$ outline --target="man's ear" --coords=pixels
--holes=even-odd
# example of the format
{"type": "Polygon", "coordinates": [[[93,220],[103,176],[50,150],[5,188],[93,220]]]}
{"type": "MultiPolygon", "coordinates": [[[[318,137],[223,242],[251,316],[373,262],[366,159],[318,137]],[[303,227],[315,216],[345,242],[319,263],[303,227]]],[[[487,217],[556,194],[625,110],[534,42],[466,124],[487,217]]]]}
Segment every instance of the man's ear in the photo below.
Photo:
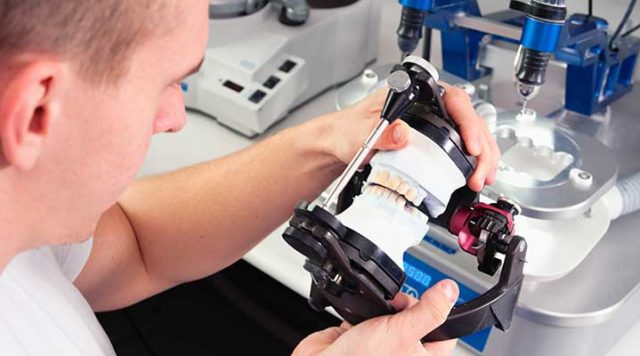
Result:
{"type": "Polygon", "coordinates": [[[49,60],[37,60],[22,64],[7,70],[3,87],[0,91],[0,158],[4,163],[23,171],[30,170],[36,163],[41,154],[52,125],[60,115],[60,100],[58,92],[60,85],[65,79],[64,65],[60,62],[49,60]]]}

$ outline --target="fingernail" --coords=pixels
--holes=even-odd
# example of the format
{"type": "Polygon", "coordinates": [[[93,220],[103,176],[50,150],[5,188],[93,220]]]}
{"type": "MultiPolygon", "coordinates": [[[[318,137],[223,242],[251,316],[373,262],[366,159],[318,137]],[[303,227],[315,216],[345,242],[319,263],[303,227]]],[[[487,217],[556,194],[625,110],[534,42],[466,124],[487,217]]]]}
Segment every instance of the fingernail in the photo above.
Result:
{"type": "Polygon", "coordinates": [[[394,128],[393,135],[393,140],[395,144],[401,143],[404,139],[404,131],[402,127],[400,126],[396,126],[398,127],[394,128]]]}
{"type": "Polygon", "coordinates": [[[442,282],[441,281],[440,286],[443,290],[446,296],[450,301],[453,305],[457,300],[458,296],[458,288],[456,283],[450,280],[446,280],[442,282]]]}

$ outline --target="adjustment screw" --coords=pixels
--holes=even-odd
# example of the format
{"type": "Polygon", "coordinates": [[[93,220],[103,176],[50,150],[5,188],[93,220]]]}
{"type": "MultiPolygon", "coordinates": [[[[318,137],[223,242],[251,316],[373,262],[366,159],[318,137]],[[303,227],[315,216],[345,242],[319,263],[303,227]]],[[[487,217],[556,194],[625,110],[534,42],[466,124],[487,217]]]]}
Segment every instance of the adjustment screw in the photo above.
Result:
{"type": "Polygon", "coordinates": [[[569,174],[570,178],[573,180],[574,184],[581,188],[585,189],[590,187],[592,185],[593,181],[593,176],[588,172],[578,169],[572,169],[569,174]]]}
{"type": "Polygon", "coordinates": [[[369,79],[377,78],[377,75],[374,71],[370,69],[366,69],[364,72],[364,76],[369,79]]]}
{"type": "Polygon", "coordinates": [[[409,75],[405,71],[399,70],[394,72],[388,77],[387,82],[388,85],[391,90],[397,93],[401,93],[407,90],[411,85],[411,79],[409,75]]]}

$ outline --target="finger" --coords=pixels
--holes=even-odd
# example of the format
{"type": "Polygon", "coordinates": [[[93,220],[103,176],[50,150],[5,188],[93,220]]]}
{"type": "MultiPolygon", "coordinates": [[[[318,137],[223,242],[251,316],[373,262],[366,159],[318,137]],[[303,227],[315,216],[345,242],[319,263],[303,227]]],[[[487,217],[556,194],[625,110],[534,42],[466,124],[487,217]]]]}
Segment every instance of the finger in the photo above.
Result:
{"type": "Polygon", "coordinates": [[[387,96],[389,91],[389,88],[386,84],[371,94],[370,97],[374,99],[377,102],[384,102],[387,96]]]}
{"type": "Polygon", "coordinates": [[[400,149],[404,147],[409,143],[410,137],[410,127],[404,121],[400,120],[396,120],[386,129],[379,139],[374,147],[379,150],[396,150],[400,149]]]}
{"type": "Polygon", "coordinates": [[[479,156],[482,152],[482,129],[485,124],[477,115],[473,107],[470,99],[467,93],[462,89],[440,82],[439,84],[445,88],[444,103],[449,114],[452,119],[459,127],[462,138],[469,153],[474,156],[479,156]]]}
{"type": "Polygon", "coordinates": [[[437,356],[444,355],[451,355],[457,343],[457,339],[452,339],[454,340],[449,340],[437,342],[427,343],[424,344],[424,349],[429,352],[429,354],[437,356]]]}
{"type": "Polygon", "coordinates": [[[487,128],[485,136],[487,141],[488,149],[488,161],[490,162],[490,166],[485,179],[485,185],[490,185],[495,182],[496,178],[497,171],[501,156],[499,148],[495,139],[489,132],[487,128]]]}
{"type": "Polygon", "coordinates": [[[490,185],[494,183],[495,183],[496,179],[497,171],[501,158],[501,154],[500,149],[494,137],[492,135],[490,136],[491,140],[490,141],[493,154],[494,168],[491,173],[490,180],[486,183],[490,185]]]}
{"type": "Polygon", "coordinates": [[[485,138],[483,141],[483,154],[477,157],[478,161],[477,166],[473,174],[469,180],[468,185],[473,191],[479,192],[482,190],[487,179],[490,175],[491,170],[495,167],[495,163],[492,161],[493,155],[490,153],[491,151],[490,145],[485,138]]]}
{"type": "Polygon", "coordinates": [[[345,331],[350,329],[354,326],[353,325],[346,321],[343,321],[340,326],[340,328],[344,329],[345,331]]]}
{"type": "Polygon", "coordinates": [[[366,110],[365,111],[374,116],[378,118],[386,100],[388,93],[389,89],[386,85],[381,88],[377,90],[354,105],[355,106],[359,105],[366,110]]]}
{"type": "Polygon", "coordinates": [[[398,293],[391,302],[392,305],[396,311],[401,311],[409,308],[418,303],[417,299],[407,294],[403,293],[398,293]]]}
{"type": "Polygon", "coordinates": [[[420,339],[443,323],[446,319],[458,296],[459,291],[457,285],[452,280],[444,280],[429,289],[421,296],[420,301],[408,309],[393,315],[390,320],[390,327],[395,335],[405,338],[405,342],[414,342],[420,339]]]}
{"type": "Polygon", "coordinates": [[[330,345],[334,343],[346,330],[343,330],[339,327],[333,327],[316,332],[310,335],[300,342],[300,343],[291,354],[297,356],[316,355],[323,351],[330,345]]]}

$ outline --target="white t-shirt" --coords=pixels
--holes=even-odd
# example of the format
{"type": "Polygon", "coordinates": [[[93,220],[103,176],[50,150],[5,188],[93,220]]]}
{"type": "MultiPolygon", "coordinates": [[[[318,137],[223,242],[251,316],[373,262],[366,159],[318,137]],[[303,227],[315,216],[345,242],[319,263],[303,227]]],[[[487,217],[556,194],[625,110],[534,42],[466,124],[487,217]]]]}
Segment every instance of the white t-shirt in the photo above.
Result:
{"type": "Polygon", "coordinates": [[[89,257],[92,245],[92,239],[82,243],[70,245],[45,247],[25,252],[13,258],[0,275],[0,355],[116,355],[108,338],[96,318],[90,306],[72,282],[77,278],[89,257]]]}

